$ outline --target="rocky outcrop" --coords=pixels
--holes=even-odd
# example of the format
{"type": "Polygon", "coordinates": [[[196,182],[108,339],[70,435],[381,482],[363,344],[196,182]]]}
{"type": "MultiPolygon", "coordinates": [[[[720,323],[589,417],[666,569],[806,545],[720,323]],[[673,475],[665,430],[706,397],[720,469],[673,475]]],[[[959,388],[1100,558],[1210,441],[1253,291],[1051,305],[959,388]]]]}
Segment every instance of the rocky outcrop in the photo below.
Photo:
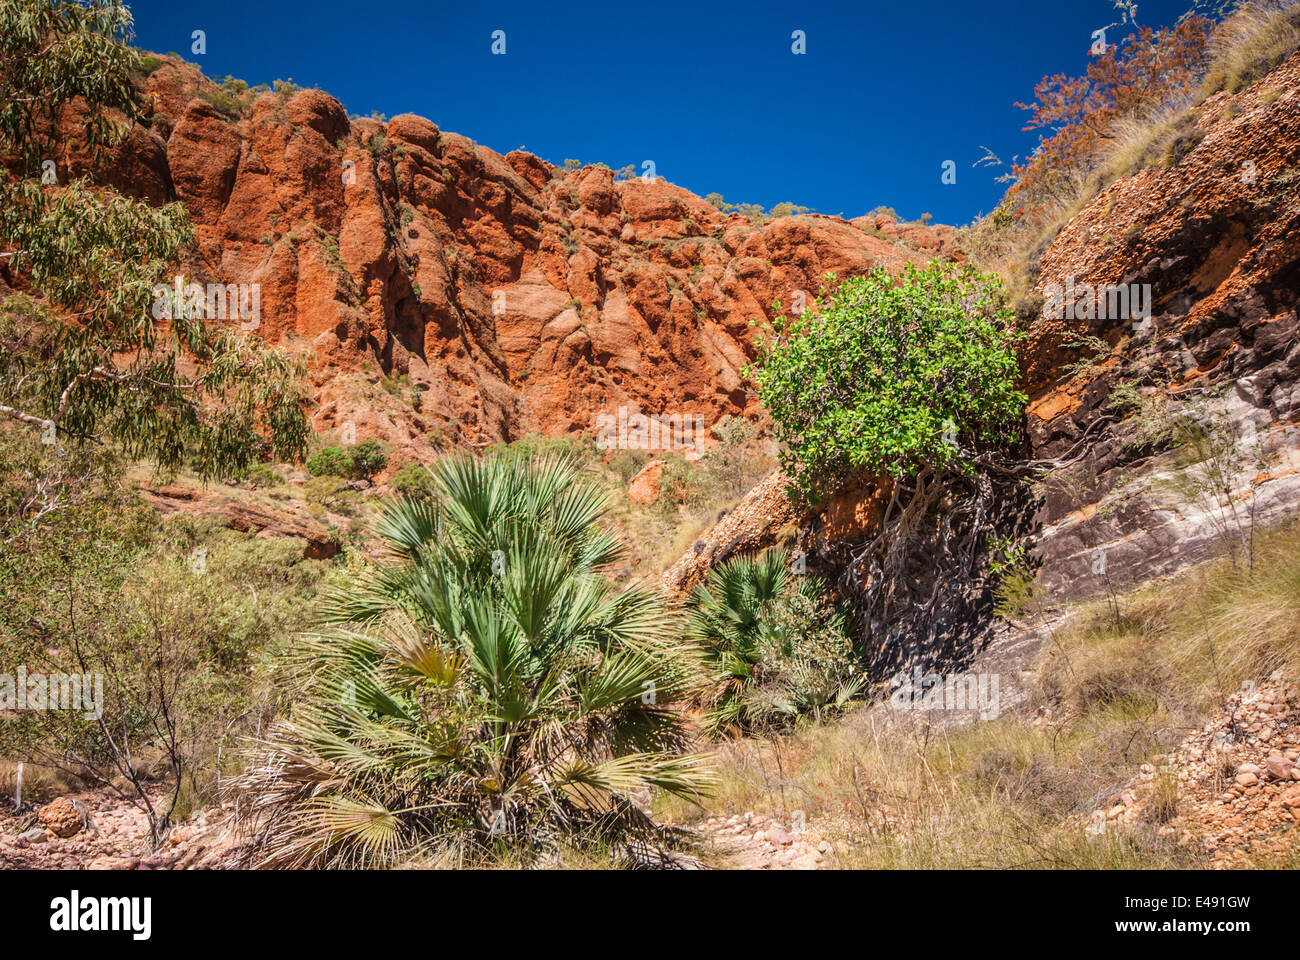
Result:
{"type": "MultiPolygon", "coordinates": [[[[1239,521],[1242,532],[1279,521],[1300,509],[1300,342],[1300,53],[1237,95],[1216,94],[1197,109],[1187,151],[1173,166],[1153,166],[1122,178],[1090,201],[1061,231],[1042,256],[1036,284],[1046,306],[1054,290],[1151,285],[1150,321],[1087,310],[1060,317],[1045,308],[1031,325],[1020,358],[1030,398],[1026,423],[1031,458],[1073,460],[1038,484],[1039,504],[1032,522],[1040,583],[1055,598],[1081,597],[1167,574],[1224,549],[1239,521]],[[1167,419],[1191,413],[1216,417],[1215,429],[1240,438],[1240,448],[1228,457],[1227,495],[1198,500],[1181,491],[1188,467],[1185,453],[1145,435],[1153,409],[1167,419]],[[1117,402],[1126,394],[1153,400],[1150,409],[1117,402]]],[[[869,485],[842,492],[813,516],[797,516],[776,490],[782,482],[774,474],[692,547],[664,579],[676,591],[699,580],[711,564],[739,552],[774,544],[780,530],[788,541],[816,545],[859,542],[875,521],[879,490],[869,485]]]]}
{"type": "Polygon", "coordinates": [[[642,505],[649,505],[654,503],[658,500],[660,493],[660,480],[664,465],[663,461],[656,460],[649,463],[632,477],[628,483],[628,498],[634,503],[642,505]]]}
{"type": "Polygon", "coordinates": [[[479,445],[540,431],[552,435],[591,430],[596,416],[627,407],[631,413],[701,415],[711,424],[727,413],[757,417],[756,400],[744,391],[742,367],[753,356],[752,325],[773,316],[773,301],[812,300],[828,271],[844,276],[952,253],[952,228],[895,224],[891,218],[784,217],[759,223],[719,209],[668,181],[619,180],[606,168],[561,169],[522,151],[501,155],[417,116],[350,120],[335,99],[318,90],[233,97],[215,87],[190,65],[167,57],[143,82],[154,103],[149,127],[132,130],[111,173],[114,183],[151,201],[178,198],[190,211],[198,239],[198,256],[185,268],[197,281],[259,284],[259,336],[308,358],[317,429],[353,424],[359,439],[377,435],[416,459],[433,456],[431,441],[479,445]],[[408,378],[412,389],[392,403],[372,387],[384,376],[408,378]]]}
{"type": "Polygon", "coordinates": [[[662,588],[671,595],[683,593],[706,576],[710,569],[734,556],[767,548],[785,540],[793,542],[805,515],[790,499],[786,491],[788,480],[782,472],[776,471],[755,485],[736,507],[693,543],[691,547],[662,577],[662,588]]]}
{"type": "Polygon", "coordinates": [[[304,541],[304,556],[308,559],[326,559],[336,556],[341,546],[339,533],[309,519],[295,516],[287,506],[277,510],[271,510],[208,490],[197,489],[180,485],[169,485],[156,488],[141,487],[140,492],[146,501],[164,515],[179,512],[220,519],[226,526],[240,532],[250,532],[261,537],[281,537],[298,538],[304,541]]]}
{"type": "Polygon", "coordinates": [[[1112,409],[1118,386],[1128,383],[1175,415],[1208,407],[1240,445],[1224,505],[1241,513],[1244,524],[1269,523],[1294,512],[1300,501],[1300,386],[1299,303],[1300,299],[1300,53],[1238,95],[1216,94],[1197,110],[1187,153],[1175,164],[1145,168],[1105,189],[1062,229],[1042,257],[1037,289],[1046,297],[1063,288],[1148,285],[1153,305],[1148,323],[1112,311],[1077,311],[1072,319],[1044,314],[1032,327],[1022,363],[1031,394],[1027,427],[1036,456],[1058,457],[1092,431],[1083,460],[1049,479],[1038,520],[1043,583],[1057,595],[1083,595],[1101,590],[1104,577],[1115,585],[1162,575],[1223,547],[1224,534],[1216,510],[1177,493],[1186,459],[1143,437],[1141,412],[1133,405],[1112,409]],[[1071,346],[1086,337],[1098,337],[1104,346],[1082,372],[1069,367],[1093,348],[1071,346]],[[1099,432],[1099,421],[1112,417],[1123,422],[1099,432]]]}

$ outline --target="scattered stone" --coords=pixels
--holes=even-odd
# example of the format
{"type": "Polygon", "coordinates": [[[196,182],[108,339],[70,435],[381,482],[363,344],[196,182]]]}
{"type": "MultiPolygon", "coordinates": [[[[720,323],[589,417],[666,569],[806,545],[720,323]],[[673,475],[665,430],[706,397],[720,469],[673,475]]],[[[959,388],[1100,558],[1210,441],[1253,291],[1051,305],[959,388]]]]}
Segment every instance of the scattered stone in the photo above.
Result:
{"type": "Polygon", "coordinates": [[[776,845],[787,846],[793,843],[794,837],[779,824],[775,824],[769,829],[767,837],[768,841],[776,845]]]}
{"type": "Polygon", "coordinates": [[[61,797],[42,808],[38,816],[38,821],[56,836],[63,838],[72,837],[81,831],[85,825],[84,817],[72,800],[66,797],[61,797]]]}
{"type": "Polygon", "coordinates": [[[1291,780],[1293,764],[1284,756],[1280,755],[1274,755],[1266,759],[1265,768],[1270,776],[1274,779],[1279,780],[1291,780]]]}

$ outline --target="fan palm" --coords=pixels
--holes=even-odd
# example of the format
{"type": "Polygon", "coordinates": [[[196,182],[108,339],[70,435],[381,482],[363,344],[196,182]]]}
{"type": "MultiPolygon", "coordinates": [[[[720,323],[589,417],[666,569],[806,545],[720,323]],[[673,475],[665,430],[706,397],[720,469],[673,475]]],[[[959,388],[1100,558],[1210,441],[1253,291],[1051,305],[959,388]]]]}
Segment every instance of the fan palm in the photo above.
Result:
{"type": "Polygon", "coordinates": [[[703,797],[712,780],[696,755],[684,755],[683,721],[667,705],[682,694],[699,667],[667,643],[665,612],[657,595],[636,587],[617,592],[599,571],[622,556],[618,542],[597,526],[606,504],[567,458],[446,459],[433,468],[434,500],[393,502],[377,526],[391,557],[353,591],[333,596],[329,616],[336,629],[304,640],[301,696],[290,717],[277,727],[242,783],[264,840],[265,863],[313,866],[390,863],[435,848],[498,844],[532,847],[559,839],[634,839],[638,850],[657,832],[632,799],[652,786],[688,798],[703,797]]]}
{"type": "Polygon", "coordinates": [[[845,626],[846,616],[843,609],[831,609],[825,599],[825,584],[819,577],[792,577],[784,553],[774,550],[760,554],[738,556],[713,569],[706,580],[696,586],[688,601],[686,637],[706,648],[714,676],[703,727],[713,736],[730,727],[747,728],[793,718],[830,704],[841,706],[860,691],[865,681],[845,626]]]}

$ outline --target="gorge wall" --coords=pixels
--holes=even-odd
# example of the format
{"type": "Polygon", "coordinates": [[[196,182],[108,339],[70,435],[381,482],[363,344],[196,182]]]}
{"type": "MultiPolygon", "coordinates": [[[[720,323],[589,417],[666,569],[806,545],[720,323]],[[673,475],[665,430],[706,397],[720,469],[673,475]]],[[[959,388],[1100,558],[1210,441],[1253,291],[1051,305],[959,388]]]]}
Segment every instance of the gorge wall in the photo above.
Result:
{"type": "Polygon", "coordinates": [[[359,439],[374,435],[421,459],[437,445],[480,445],[532,433],[591,431],[595,417],[626,406],[632,413],[702,415],[710,425],[726,414],[758,416],[740,369],[752,355],[753,322],[770,317],[774,300],[789,304],[798,289],[811,301],[827,272],[850,275],[952,252],[952,228],[899,224],[889,217],[794,216],[758,221],[720,209],[667,181],[617,180],[606,167],[559,168],[523,151],[501,155],[417,116],[350,120],[337,100],[318,90],[229,96],[188,63],[159,57],[142,86],[152,99],[147,126],[137,125],[120,148],[110,179],[122,190],[159,202],[177,198],[189,209],[198,237],[197,257],[187,266],[187,281],[260,284],[260,336],[308,360],[318,431],[354,422],[359,439]],[[413,391],[380,390],[381,375],[408,378],[413,391]]]}
{"type": "MultiPolygon", "coordinates": [[[[192,214],[199,244],[187,271],[195,279],[261,285],[260,336],[307,359],[318,430],[356,423],[358,437],[378,436],[407,457],[426,459],[440,446],[479,445],[532,433],[591,431],[597,415],[621,408],[651,414],[762,416],[740,373],[753,351],[754,325],[802,290],[810,299],[828,271],[844,276],[941,256],[961,258],[956,231],[871,216],[850,220],[818,215],[757,219],[728,213],[668,181],[619,180],[605,167],[559,168],[520,150],[502,156],[421,118],[349,119],[339,102],[317,90],[228,96],[183,60],[161,58],[142,83],[152,100],[147,126],[137,125],[121,147],[109,178],[121,189],[160,202],[178,198],[192,214]]],[[[1059,318],[1042,309],[1030,323],[1021,359],[1030,402],[1026,424],[1032,456],[1051,459],[1079,447],[1085,456],[1042,483],[1035,525],[1044,585],[1063,596],[1099,590],[1096,556],[1103,551],[1111,585],[1167,573],[1213,550],[1222,538],[1206,512],[1169,494],[1169,482],[1181,469],[1176,452],[1145,441],[1135,408],[1114,406],[1121,387],[1167,400],[1171,409],[1214,396],[1232,425],[1258,439],[1256,466],[1233,478],[1232,498],[1262,523],[1290,514],[1300,499],[1296,331],[1300,265],[1300,67],[1299,54],[1239,93],[1217,93],[1195,108],[1173,151],[1120,178],[1083,205],[1037,259],[1034,284],[1046,301],[1053,286],[1150,286],[1153,306],[1146,324],[1104,314],[1059,318]]],[[[772,481],[702,539],[668,579],[678,589],[726,554],[770,543],[796,520],[772,481]]],[[[854,538],[873,520],[871,491],[856,491],[805,523],[814,547],[854,538]]]]}

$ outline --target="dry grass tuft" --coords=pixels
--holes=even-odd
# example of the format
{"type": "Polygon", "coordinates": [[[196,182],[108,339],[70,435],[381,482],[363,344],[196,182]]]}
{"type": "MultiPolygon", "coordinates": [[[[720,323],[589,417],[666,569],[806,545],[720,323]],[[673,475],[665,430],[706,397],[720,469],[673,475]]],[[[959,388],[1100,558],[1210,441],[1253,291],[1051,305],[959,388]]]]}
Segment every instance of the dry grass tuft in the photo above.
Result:
{"type": "Polygon", "coordinates": [[[1213,47],[1214,55],[1202,86],[1202,98],[1220,91],[1235,93],[1258,80],[1300,48],[1300,4],[1293,0],[1254,0],[1242,5],[1224,24],[1217,36],[1213,47]]]}

